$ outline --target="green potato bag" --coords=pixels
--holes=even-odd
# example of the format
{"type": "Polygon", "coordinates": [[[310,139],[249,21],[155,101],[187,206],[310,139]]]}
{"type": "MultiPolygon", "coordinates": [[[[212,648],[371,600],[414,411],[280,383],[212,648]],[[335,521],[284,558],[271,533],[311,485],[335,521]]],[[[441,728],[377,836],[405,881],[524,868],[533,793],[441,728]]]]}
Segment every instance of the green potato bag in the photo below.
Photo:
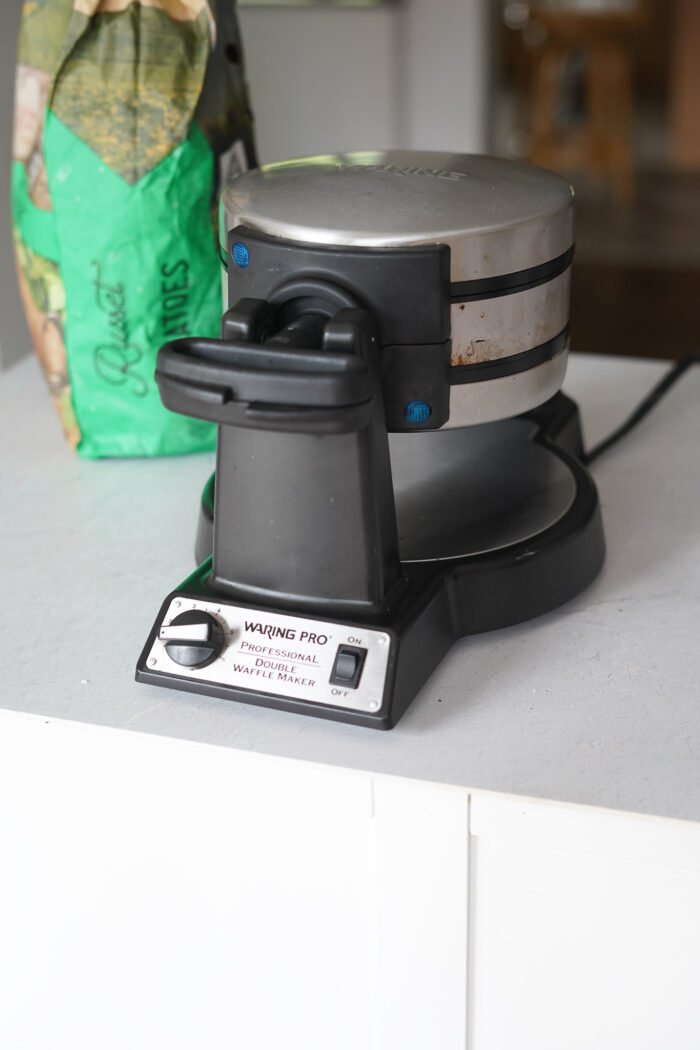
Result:
{"type": "Polygon", "coordinates": [[[69,442],[85,457],[173,454],[214,448],[215,428],[210,424],[173,414],[162,407],[154,377],[157,350],[167,340],[188,335],[216,336],[222,309],[215,206],[221,182],[235,165],[242,170],[257,163],[234,4],[229,0],[34,0],[24,3],[19,37],[12,177],[13,226],[20,289],[32,336],[69,442]]]}

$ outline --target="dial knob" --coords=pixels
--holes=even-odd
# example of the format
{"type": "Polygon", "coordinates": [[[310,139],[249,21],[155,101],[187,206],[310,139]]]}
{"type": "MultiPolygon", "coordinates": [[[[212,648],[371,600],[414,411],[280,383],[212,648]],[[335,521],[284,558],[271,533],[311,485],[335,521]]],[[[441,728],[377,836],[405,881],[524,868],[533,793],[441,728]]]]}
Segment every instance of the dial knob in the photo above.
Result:
{"type": "Polygon", "coordinates": [[[170,658],[179,665],[194,668],[206,667],[218,657],[224,646],[224,631],[218,620],[208,613],[197,609],[184,612],[176,616],[168,625],[161,628],[160,637],[170,658]]]}

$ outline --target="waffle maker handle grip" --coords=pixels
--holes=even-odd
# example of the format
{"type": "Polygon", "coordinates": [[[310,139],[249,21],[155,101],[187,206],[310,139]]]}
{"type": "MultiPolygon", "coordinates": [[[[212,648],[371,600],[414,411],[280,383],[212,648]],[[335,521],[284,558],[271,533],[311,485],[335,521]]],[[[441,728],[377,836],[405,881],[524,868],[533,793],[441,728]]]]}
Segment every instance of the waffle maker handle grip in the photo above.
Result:
{"type": "MultiPolygon", "coordinates": [[[[372,341],[370,315],[358,310],[341,309],[331,321],[320,313],[310,312],[294,319],[263,343],[251,340],[261,329],[260,317],[252,320],[247,329],[242,325],[232,326],[230,310],[222,326],[226,339],[186,338],[165,343],[158,356],[156,379],[164,406],[174,411],[224,425],[313,433],[342,433],[358,429],[368,423],[375,390],[370,362],[357,354],[357,346],[365,340],[372,341]]],[[[245,307],[260,301],[244,300],[237,308],[237,315],[247,317],[245,307]]]]}

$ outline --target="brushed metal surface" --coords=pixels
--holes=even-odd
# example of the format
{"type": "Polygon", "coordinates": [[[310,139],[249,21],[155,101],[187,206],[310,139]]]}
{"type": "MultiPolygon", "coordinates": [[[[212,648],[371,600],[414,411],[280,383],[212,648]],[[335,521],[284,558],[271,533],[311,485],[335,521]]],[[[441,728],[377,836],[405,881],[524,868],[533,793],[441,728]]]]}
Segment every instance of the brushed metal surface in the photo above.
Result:
{"type": "Polygon", "coordinates": [[[576,488],[572,474],[557,455],[528,439],[535,425],[526,419],[516,419],[458,430],[389,435],[401,561],[448,559],[495,550],[531,538],[561,518],[573,502],[576,488]]]}
{"type": "Polygon", "coordinates": [[[544,403],[561,388],[565,376],[568,359],[568,347],[565,348],[553,358],[527,370],[515,374],[468,384],[453,385],[450,390],[450,417],[441,430],[470,427],[515,416],[544,403]]]}
{"type": "Polygon", "coordinates": [[[564,330],[569,321],[570,267],[556,278],[535,287],[492,298],[451,304],[451,364],[455,367],[497,360],[518,354],[551,340],[564,330]]]}
{"type": "Polygon", "coordinates": [[[452,282],[502,275],[545,263],[569,250],[573,242],[572,189],[564,178],[528,164],[488,156],[416,151],[378,151],[320,155],[270,164],[242,175],[226,184],[222,196],[227,230],[242,224],[272,236],[317,244],[381,247],[441,243],[451,246],[452,282]]]}

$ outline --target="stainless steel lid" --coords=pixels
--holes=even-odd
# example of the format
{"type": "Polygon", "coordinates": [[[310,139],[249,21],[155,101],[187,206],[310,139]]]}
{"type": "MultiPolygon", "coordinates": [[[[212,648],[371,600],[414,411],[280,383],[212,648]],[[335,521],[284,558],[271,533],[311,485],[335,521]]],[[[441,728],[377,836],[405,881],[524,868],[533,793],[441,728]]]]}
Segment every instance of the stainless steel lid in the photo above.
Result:
{"type": "Polygon", "coordinates": [[[316,244],[384,247],[441,243],[451,247],[451,281],[456,282],[500,276],[537,266],[563,255],[573,244],[572,190],[566,180],[551,172],[525,164],[491,157],[433,152],[391,151],[321,155],[266,165],[231,180],[224,189],[222,200],[227,230],[241,225],[272,236],[316,244]]]}

